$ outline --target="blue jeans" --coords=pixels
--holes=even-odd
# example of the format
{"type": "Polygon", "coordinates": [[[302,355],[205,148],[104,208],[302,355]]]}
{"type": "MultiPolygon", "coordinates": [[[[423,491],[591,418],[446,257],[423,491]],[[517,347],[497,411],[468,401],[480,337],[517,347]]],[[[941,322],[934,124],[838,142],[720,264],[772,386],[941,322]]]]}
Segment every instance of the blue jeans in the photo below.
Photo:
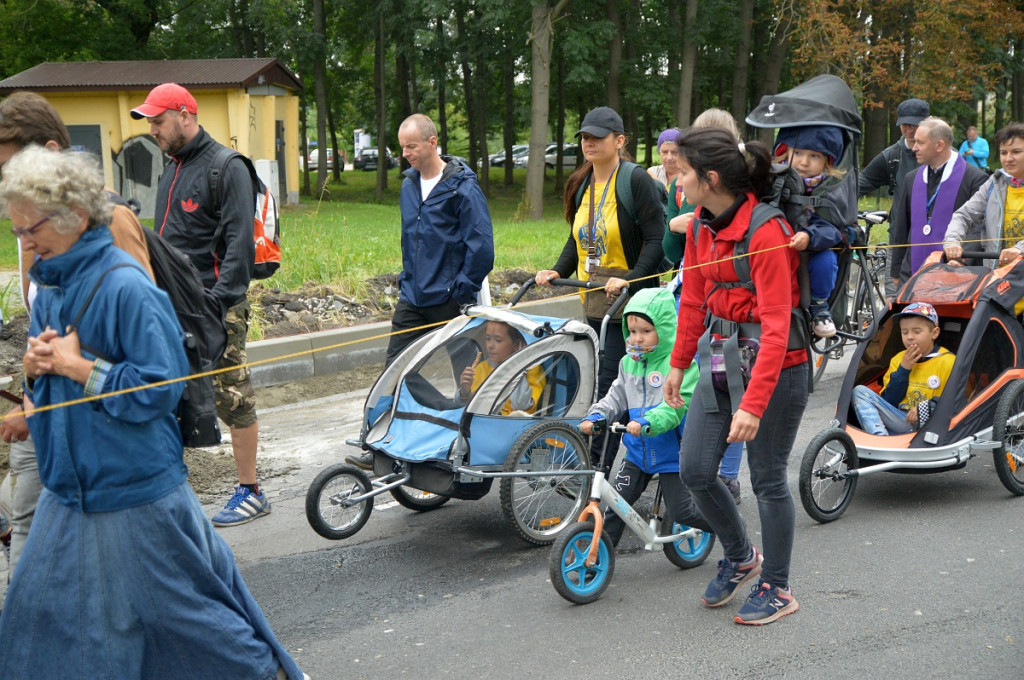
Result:
{"type": "Polygon", "coordinates": [[[854,388],[852,395],[852,404],[862,427],[868,433],[877,435],[902,434],[913,432],[913,427],[906,421],[907,413],[894,406],[865,385],[860,385],[854,388]]]}
{"type": "MultiPolygon", "coordinates": [[[[761,578],[774,586],[788,587],[795,520],[794,504],[787,483],[788,460],[807,401],[808,365],[803,363],[782,370],[755,437],[747,443],[747,455],[752,487],[757,499],[762,535],[764,560],[761,578]]],[[[728,489],[718,478],[719,467],[727,446],[726,442],[732,418],[729,394],[714,389],[719,413],[707,413],[704,408],[701,389],[694,393],[688,412],[681,445],[680,473],[684,483],[691,491],[698,510],[718,536],[726,557],[735,562],[745,561],[749,556],[752,544],[747,534],[744,522],[728,489]]]]}
{"type": "Polygon", "coordinates": [[[737,442],[728,445],[724,453],[719,474],[730,479],[738,479],[739,471],[743,453],[743,442],[737,442]]]}
{"type": "Polygon", "coordinates": [[[831,250],[809,253],[807,265],[809,284],[811,297],[815,300],[828,300],[835,286],[838,269],[837,253],[831,250]]]}

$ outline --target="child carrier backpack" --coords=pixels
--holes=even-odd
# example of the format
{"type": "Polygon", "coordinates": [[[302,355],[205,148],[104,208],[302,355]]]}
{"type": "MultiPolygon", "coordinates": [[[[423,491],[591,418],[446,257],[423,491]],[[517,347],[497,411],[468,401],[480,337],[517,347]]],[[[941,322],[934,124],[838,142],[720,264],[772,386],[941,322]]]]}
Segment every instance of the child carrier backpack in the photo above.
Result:
{"type": "MultiPolygon", "coordinates": [[[[219,219],[221,213],[222,197],[220,193],[220,179],[228,162],[236,156],[242,159],[248,170],[256,192],[256,204],[253,235],[256,247],[254,267],[252,275],[252,279],[265,279],[273,275],[281,266],[280,226],[276,202],[273,195],[258,176],[251,160],[235,150],[227,147],[222,147],[215,154],[208,171],[208,184],[217,208],[216,214],[219,219]]],[[[214,241],[219,242],[220,231],[214,241]]]]}
{"type": "MultiPolygon", "coordinates": [[[[739,323],[717,317],[709,312],[706,322],[707,330],[698,343],[698,356],[701,366],[708,366],[707,370],[702,369],[697,389],[702,391],[705,409],[710,413],[717,412],[717,402],[710,390],[716,387],[729,394],[734,413],[738,408],[758,353],[761,327],[759,323],[739,323]]],[[[748,228],[743,238],[735,244],[731,259],[738,280],[733,282],[716,282],[706,299],[720,289],[743,288],[754,293],[755,287],[752,280],[749,256],[751,239],[757,230],[772,219],[786,217],[780,209],[765,203],[758,203],[751,212],[748,228]]],[[[803,349],[811,361],[809,320],[806,314],[806,267],[799,267],[797,273],[801,295],[800,306],[792,308],[787,351],[803,349]]],[[[688,237],[696,249],[700,230],[699,220],[693,219],[688,237]]],[[[808,371],[808,394],[813,392],[812,373],[808,371]]],[[[786,230],[786,235],[791,237],[793,230],[786,230]]]]}
{"type": "MultiPolygon", "coordinates": [[[[761,201],[781,210],[787,222],[797,230],[806,225],[807,219],[806,208],[809,208],[823,219],[835,226],[848,237],[847,227],[856,224],[858,207],[857,196],[857,175],[855,171],[848,170],[841,180],[833,185],[822,195],[806,195],[803,179],[791,166],[780,163],[772,163],[771,175],[772,189],[761,201]]],[[[844,154],[844,159],[849,165],[853,161],[849,158],[851,154],[848,149],[844,154]]],[[[835,167],[845,169],[841,163],[835,167]]]]}

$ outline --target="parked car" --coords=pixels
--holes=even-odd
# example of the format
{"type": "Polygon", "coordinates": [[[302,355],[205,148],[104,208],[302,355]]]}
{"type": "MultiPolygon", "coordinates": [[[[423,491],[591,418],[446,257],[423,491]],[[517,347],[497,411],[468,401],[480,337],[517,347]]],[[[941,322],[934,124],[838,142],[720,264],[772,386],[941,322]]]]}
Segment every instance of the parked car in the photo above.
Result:
{"type": "MultiPolygon", "coordinates": [[[[307,165],[310,171],[317,171],[318,169],[319,154],[317,149],[314,148],[309,151],[309,155],[307,159],[307,165]]],[[[334,160],[334,150],[330,148],[326,148],[327,158],[327,163],[329,168],[333,168],[334,160]]],[[[340,170],[344,170],[343,164],[340,164],[340,170]]]]}
{"type": "MultiPolygon", "coordinates": [[[[358,153],[353,162],[353,166],[355,170],[373,171],[377,170],[378,164],[378,152],[377,148],[364,148],[358,153]]],[[[389,149],[387,152],[387,167],[390,169],[398,167],[398,161],[391,153],[389,149]]]]}
{"type": "MultiPolygon", "coordinates": [[[[558,146],[557,143],[549,142],[544,150],[545,162],[546,167],[553,168],[555,161],[555,155],[558,146]]],[[[563,167],[568,168],[575,168],[576,163],[575,152],[576,145],[572,144],[566,144],[565,148],[573,147],[571,158],[567,157],[563,157],[563,167]]],[[[529,154],[527,153],[515,160],[515,167],[526,168],[529,161],[529,154]]],[[[563,152],[565,154],[571,153],[568,150],[563,152]]]]}
{"type": "MultiPolygon", "coordinates": [[[[563,148],[562,165],[563,169],[572,170],[576,169],[577,163],[578,145],[574,144],[566,144],[563,148]]],[[[545,161],[546,167],[553,169],[557,161],[557,145],[552,145],[549,149],[545,156],[545,161]]]]}
{"type": "MultiPolygon", "coordinates": [[[[504,150],[500,151],[500,152],[493,154],[489,157],[489,165],[492,167],[504,167],[506,155],[504,150]]],[[[514,164],[516,159],[528,153],[529,149],[529,145],[514,145],[512,148],[512,159],[514,164]]]]}

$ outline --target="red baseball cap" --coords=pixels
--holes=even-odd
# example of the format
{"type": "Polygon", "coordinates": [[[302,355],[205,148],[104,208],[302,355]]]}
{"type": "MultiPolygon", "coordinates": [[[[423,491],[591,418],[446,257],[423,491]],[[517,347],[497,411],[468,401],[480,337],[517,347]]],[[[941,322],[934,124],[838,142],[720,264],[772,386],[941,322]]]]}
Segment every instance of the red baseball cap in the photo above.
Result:
{"type": "Polygon", "coordinates": [[[197,113],[197,104],[195,98],[183,87],[175,83],[164,83],[154,88],[148,95],[144,103],[140,106],[131,110],[130,115],[135,119],[140,119],[158,116],[168,109],[177,111],[184,110],[193,115],[197,113]]]}

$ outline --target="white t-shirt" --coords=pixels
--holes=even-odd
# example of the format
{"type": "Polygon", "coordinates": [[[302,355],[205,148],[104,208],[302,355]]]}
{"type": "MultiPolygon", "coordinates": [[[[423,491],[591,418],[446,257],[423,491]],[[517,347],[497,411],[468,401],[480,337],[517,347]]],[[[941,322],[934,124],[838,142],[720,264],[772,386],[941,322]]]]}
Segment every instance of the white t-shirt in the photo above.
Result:
{"type": "Polygon", "coordinates": [[[426,179],[421,175],[420,183],[421,185],[421,200],[424,201],[433,189],[439,182],[443,173],[444,172],[439,172],[433,179],[426,179]]]}

